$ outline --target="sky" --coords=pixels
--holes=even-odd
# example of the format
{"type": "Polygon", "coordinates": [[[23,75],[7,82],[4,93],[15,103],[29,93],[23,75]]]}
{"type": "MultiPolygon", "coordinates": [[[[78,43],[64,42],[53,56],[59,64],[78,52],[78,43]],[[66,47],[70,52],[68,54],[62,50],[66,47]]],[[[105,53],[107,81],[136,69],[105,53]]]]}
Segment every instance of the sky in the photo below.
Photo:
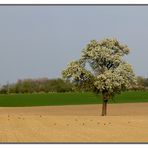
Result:
{"type": "Polygon", "coordinates": [[[148,6],[103,6],[99,5],[91,6],[77,6],[54,6],[50,5],[42,6],[32,6],[34,5],[26,6],[1,6],[0,7],[0,84],[3,84],[15,82],[19,79],[32,78],[40,78],[44,77],[53,78],[61,77],[61,72],[71,60],[75,60],[79,58],[82,50],[90,40],[96,39],[97,40],[101,40],[105,38],[115,38],[122,43],[128,45],[132,52],[125,58],[131,65],[132,63],[136,75],[141,76],[148,77],[148,27],[148,6]]]}

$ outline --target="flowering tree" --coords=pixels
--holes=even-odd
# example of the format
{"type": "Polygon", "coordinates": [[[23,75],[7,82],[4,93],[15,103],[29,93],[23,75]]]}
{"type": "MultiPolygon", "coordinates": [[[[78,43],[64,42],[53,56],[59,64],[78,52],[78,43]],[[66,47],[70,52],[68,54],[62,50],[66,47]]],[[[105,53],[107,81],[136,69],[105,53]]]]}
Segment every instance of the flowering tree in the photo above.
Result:
{"type": "Polygon", "coordinates": [[[123,56],[128,54],[130,50],[126,45],[121,44],[115,39],[105,39],[101,41],[99,41],[93,40],[88,43],[86,47],[82,50],[82,54],[79,60],[70,62],[65,70],[62,71],[62,75],[64,79],[68,79],[73,83],[86,89],[97,93],[101,93],[103,102],[102,109],[102,116],[105,116],[107,113],[107,104],[108,100],[114,96],[116,94],[129,89],[136,83],[136,79],[133,71],[131,65],[130,65],[126,62],[123,60],[123,56]]]}

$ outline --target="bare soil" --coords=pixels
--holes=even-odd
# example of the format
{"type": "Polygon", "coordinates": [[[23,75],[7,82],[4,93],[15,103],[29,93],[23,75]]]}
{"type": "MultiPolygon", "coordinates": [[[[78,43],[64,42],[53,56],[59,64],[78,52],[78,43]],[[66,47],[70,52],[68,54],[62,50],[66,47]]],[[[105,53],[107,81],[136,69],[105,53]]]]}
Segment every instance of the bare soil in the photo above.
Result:
{"type": "Polygon", "coordinates": [[[127,103],[122,104],[108,104],[108,116],[104,117],[100,116],[101,114],[101,105],[83,105],[63,106],[29,107],[10,107],[12,108],[4,107],[0,107],[0,142],[61,142],[95,142],[148,142],[148,103],[127,103]]]}

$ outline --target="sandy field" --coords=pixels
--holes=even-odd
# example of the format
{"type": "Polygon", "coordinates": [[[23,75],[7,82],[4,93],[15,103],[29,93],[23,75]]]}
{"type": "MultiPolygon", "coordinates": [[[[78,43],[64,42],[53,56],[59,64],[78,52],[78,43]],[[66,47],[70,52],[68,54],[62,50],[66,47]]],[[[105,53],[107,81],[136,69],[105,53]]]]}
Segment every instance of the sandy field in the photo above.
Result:
{"type": "Polygon", "coordinates": [[[88,143],[95,142],[148,142],[148,103],[131,103],[127,104],[126,103],[122,104],[108,104],[108,116],[104,117],[100,116],[101,112],[101,105],[82,105],[66,106],[32,107],[15,107],[17,108],[0,107],[0,143],[13,142],[22,142],[20,143],[28,142],[26,143],[33,142],[73,142],[71,143],[80,142],[88,143]]]}

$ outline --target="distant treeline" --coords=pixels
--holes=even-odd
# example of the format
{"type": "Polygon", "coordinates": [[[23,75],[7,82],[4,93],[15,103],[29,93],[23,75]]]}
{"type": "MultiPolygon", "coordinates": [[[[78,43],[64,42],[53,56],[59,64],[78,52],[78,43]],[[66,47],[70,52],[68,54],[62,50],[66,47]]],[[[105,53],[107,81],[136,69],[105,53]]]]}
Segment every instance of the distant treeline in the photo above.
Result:
{"type": "MultiPolygon", "coordinates": [[[[82,91],[89,91],[83,88],[77,87],[71,84],[70,82],[66,81],[63,80],[59,78],[55,79],[41,78],[38,79],[30,79],[18,80],[16,83],[10,84],[9,83],[4,85],[0,88],[0,94],[18,93],[41,93],[58,92],[65,92],[82,91]]],[[[143,78],[145,77],[138,76],[137,78],[137,82],[138,82],[137,86],[134,86],[134,90],[148,90],[148,78],[143,78]]]]}
{"type": "Polygon", "coordinates": [[[138,76],[137,79],[138,86],[137,84],[137,89],[142,90],[148,90],[148,78],[142,77],[143,76],[138,76]]]}
{"type": "Polygon", "coordinates": [[[41,78],[39,79],[30,79],[18,80],[16,83],[3,85],[0,90],[1,95],[2,94],[17,93],[37,93],[46,92],[44,93],[53,92],[69,92],[73,91],[73,89],[72,84],[71,84],[68,82],[66,82],[61,79],[51,79],[45,78],[41,78]]]}

